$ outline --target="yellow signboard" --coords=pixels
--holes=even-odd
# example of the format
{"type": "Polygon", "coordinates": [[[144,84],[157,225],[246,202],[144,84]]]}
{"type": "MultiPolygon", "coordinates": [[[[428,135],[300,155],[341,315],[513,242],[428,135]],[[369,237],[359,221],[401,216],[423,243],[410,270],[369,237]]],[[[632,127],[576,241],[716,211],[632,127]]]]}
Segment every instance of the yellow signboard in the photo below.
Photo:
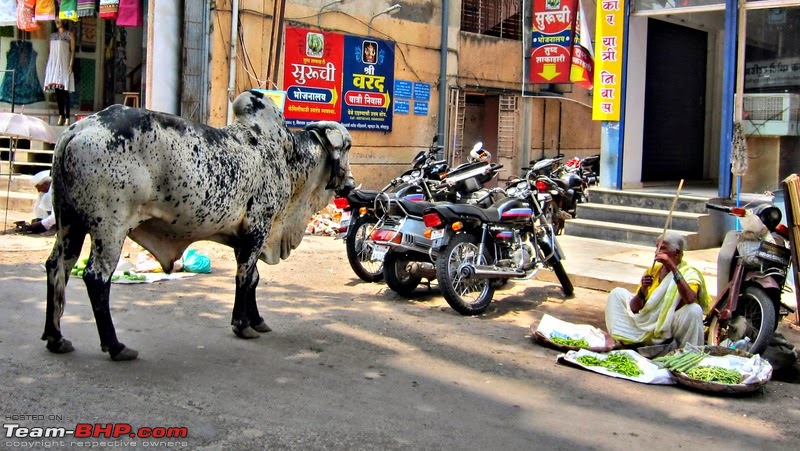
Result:
{"type": "Polygon", "coordinates": [[[254,91],[258,91],[264,94],[273,101],[280,110],[283,111],[286,98],[286,91],[273,90],[261,89],[253,89],[254,91]]]}
{"type": "Polygon", "coordinates": [[[594,73],[593,120],[608,121],[619,121],[621,112],[622,80],[623,43],[624,21],[624,0],[598,0],[596,16],[595,67],[594,73]]]}

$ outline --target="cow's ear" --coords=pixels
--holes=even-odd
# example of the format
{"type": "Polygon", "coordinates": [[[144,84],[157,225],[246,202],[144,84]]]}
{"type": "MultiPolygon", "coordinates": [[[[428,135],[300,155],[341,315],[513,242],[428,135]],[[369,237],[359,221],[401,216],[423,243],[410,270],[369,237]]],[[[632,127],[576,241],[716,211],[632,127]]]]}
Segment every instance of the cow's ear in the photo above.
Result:
{"type": "Polygon", "coordinates": [[[335,149],[339,150],[343,150],[344,144],[344,137],[340,130],[334,129],[326,129],[326,137],[330,145],[335,149]]]}

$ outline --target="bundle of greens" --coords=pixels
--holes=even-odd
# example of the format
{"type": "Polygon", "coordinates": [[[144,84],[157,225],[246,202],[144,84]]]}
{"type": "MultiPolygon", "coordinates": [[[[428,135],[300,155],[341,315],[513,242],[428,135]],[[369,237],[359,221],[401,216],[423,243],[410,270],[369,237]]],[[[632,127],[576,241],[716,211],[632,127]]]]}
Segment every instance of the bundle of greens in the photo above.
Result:
{"type": "Polygon", "coordinates": [[[645,374],[639,367],[635,360],[623,353],[617,353],[611,352],[606,359],[600,359],[594,356],[586,355],[577,358],[576,360],[580,363],[587,366],[600,366],[612,371],[626,376],[635,377],[645,374]]]}
{"type": "Polygon", "coordinates": [[[692,351],[682,353],[669,356],[663,356],[655,359],[652,361],[662,363],[663,368],[684,373],[693,368],[709,355],[707,353],[692,351]]]}

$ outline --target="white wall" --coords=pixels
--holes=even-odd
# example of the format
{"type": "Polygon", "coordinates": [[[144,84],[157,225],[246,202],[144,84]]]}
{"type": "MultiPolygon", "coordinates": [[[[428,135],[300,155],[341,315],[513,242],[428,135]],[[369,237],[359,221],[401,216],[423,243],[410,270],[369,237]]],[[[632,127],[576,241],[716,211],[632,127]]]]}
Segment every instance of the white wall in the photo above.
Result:
{"type": "Polygon", "coordinates": [[[174,114],[180,114],[180,80],[181,70],[182,10],[176,10],[174,0],[149,0],[147,39],[147,81],[146,108],[153,110],[174,114]]]}
{"type": "Polygon", "coordinates": [[[643,146],[643,134],[644,110],[647,52],[647,17],[631,15],[627,54],[626,94],[625,117],[625,135],[622,139],[624,148],[622,182],[622,188],[641,187],[641,177],[643,146]]]}

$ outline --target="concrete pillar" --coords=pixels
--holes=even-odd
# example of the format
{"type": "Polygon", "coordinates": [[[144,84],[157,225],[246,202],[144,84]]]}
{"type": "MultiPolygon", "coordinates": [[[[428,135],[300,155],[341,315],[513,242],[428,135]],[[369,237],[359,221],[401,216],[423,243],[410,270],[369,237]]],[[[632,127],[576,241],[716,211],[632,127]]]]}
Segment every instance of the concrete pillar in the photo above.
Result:
{"type": "Polygon", "coordinates": [[[152,110],[173,114],[180,115],[180,107],[182,52],[182,15],[183,11],[182,2],[177,2],[173,0],[148,0],[147,37],[147,66],[146,97],[145,107],[152,110]],[[180,5],[176,9],[176,2],[180,5]]]}

